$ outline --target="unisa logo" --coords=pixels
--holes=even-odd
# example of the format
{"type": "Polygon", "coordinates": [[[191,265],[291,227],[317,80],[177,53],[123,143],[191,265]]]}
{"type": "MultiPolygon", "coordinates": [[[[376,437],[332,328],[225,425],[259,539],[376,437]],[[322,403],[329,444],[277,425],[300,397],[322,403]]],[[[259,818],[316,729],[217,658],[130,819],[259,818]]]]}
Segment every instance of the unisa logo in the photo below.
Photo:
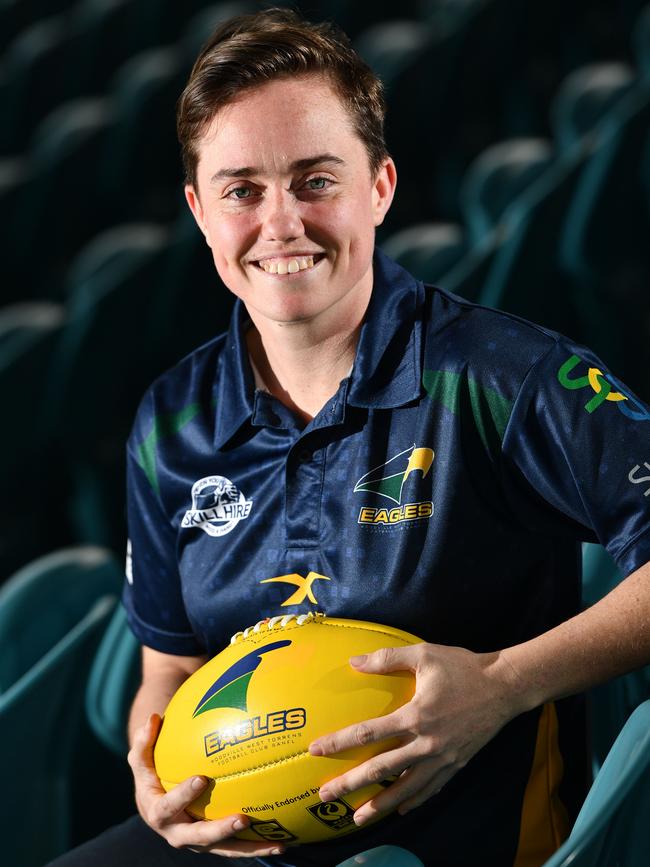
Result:
{"type": "MultiPolygon", "coordinates": [[[[249,682],[262,661],[262,655],[291,645],[291,640],[281,640],[251,652],[235,663],[220,676],[199,701],[193,713],[193,718],[205,712],[223,708],[233,708],[248,713],[247,701],[249,682]]],[[[306,712],[304,708],[291,708],[245,719],[233,726],[215,731],[204,737],[205,752],[208,757],[222,751],[227,747],[275,734],[304,727],[306,720],[306,712]]]]}
{"type": "Polygon", "coordinates": [[[216,475],[202,478],[194,483],[191,493],[192,499],[192,508],[186,511],[181,523],[182,528],[199,527],[211,536],[222,536],[232,531],[239,521],[249,516],[253,501],[246,498],[233,482],[224,477],[216,475]]]}

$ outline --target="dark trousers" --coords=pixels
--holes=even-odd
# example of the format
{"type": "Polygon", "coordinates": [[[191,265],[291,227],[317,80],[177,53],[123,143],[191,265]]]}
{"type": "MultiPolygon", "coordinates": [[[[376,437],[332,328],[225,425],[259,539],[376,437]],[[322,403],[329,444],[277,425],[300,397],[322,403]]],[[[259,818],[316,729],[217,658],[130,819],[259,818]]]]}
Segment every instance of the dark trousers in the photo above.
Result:
{"type": "Polygon", "coordinates": [[[135,816],[107,830],[100,835],[52,861],[47,867],[187,867],[194,867],[226,865],[230,867],[292,867],[279,858],[262,859],[242,858],[224,858],[220,856],[193,853],[187,850],[178,850],[172,847],[161,837],[146,825],[139,816],[135,816]]]}

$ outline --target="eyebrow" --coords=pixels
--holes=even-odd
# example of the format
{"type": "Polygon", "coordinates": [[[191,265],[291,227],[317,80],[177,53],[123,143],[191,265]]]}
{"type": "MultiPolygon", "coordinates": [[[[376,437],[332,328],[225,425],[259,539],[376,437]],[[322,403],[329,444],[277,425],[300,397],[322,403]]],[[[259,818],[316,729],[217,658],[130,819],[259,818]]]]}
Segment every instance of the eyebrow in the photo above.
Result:
{"type": "MultiPolygon", "coordinates": [[[[332,165],[345,165],[345,161],[336,155],[327,153],[296,160],[289,167],[291,171],[310,169],[317,165],[331,164],[332,165]]],[[[261,170],[254,167],[221,168],[210,179],[211,184],[223,179],[236,178],[247,178],[261,174],[261,170]]]]}

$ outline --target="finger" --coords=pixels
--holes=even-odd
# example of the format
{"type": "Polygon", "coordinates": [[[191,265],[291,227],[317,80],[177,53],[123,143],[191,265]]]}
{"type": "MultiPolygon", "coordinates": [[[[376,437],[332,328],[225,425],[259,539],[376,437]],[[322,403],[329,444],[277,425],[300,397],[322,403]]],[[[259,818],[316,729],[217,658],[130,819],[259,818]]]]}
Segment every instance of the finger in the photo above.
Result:
{"type": "Polygon", "coordinates": [[[354,820],[357,826],[364,824],[376,816],[397,810],[402,816],[431,797],[439,793],[443,787],[454,775],[457,769],[451,769],[447,766],[439,767],[435,759],[431,759],[421,763],[417,766],[409,769],[403,773],[397,781],[374,798],[362,805],[354,814],[354,820]]]}
{"type": "Polygon", "coordinates": [[[324,784],[319,791],[320,801],[329,801],[338,799],[344,795],[362,788],[368,785],[381,783],[393,776],[401,773],[412,764],[415,759],[413,752],[408,746],[382,753],[351,769],[344,774],[324,784]]]}
{"type": "Polygon", "coordinates": [[[403,647],[382,648],[376,651],[366,654],[350,657],[350,664],[356,669],[365,673],[386,673],[398,671],[415,671],[419,658],[418,644],[403,647]]]}
{"type": "Polygon", "coordinates": [[[422,801],[440,789],[443,783],[439,778],[435,760],[429,760],[422,763],[405,771],[396,782],[360,807],[354,814],[354,822],[358,827],[377,817],[397,809],[402,814],[402,805],[412,797],[416,797],[422,794],[422,801]]]}
{"type": "Polygon", "coordinates": [[[155,769],[153,757],[153,748],[160,729],[161,719],[157,714],[152,714],[144,725],[136,731],[131,748],[128,755],[128,761],[136,780],[136,784],[147,789],[153,794],[159,795],[164,794],[165,790],[161,785],[155,769]]]}
{"type": "Polygon", "coordinates": [[[208,782],[206,778],[201,776],[196,776],[188,779],[166,792],[162,789],[163,794],[155,799],[150,808],[149,820],[156,828],[163,828],[172,823],[177,823],[180,817],[181,821],[194,824],[194,820],[185,811],[188,806],[207,788],[208,782]]]}
{"type": "Polygon", "coordinates": [[[231,816],[224,819],[194,822],[190,825],[181,825],[176,828],[170,840],[176,846],[186,848],[194,848],[206,853],[219,854],[232,854],[244,857],[259,857],[272,854],[279,854],[285,849],[281,844],[264,841],[246,841],[233,839],[234,834],[245,829],[249,824],[249,819],[244,816],[231,816]]]}
{"type": "Polygon", "coordinates": [[[407,726],[403,708],[400,708],[387,715],[351,725],[336,732],[320,737],[309,745],[310,754],[316,756],[331,755],[345,750],[368,745],[391,737],[402,736],[410,733],[407,726]]]}

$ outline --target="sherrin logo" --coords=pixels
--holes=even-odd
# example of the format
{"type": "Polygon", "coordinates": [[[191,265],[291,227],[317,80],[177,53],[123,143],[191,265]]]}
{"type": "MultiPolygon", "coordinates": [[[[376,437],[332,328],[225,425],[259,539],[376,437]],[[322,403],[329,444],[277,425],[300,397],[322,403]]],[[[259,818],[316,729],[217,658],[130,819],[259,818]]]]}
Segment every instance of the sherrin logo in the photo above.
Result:
{"type": "Polygon", "coordinates": [[[386,462],[363,475],[355,485],[354,492],[363,492],[374,493],[397,504],[394,508],[364,506],[359,509],[358,524],[391,525],[414,520],[427,519],[433,515],[433,503],[429,500],[406,503],[402,503],[402,495],[405,483],[412,473],[419,471],[425,479],[431,468],[435,456],[432,448],[418,447],[414,446],[400,452],[386,462]]]}
{"type": "MultiPolygon", "coordinates": [[[[253,651],[236,662],[219,677],[199,700],[193,713],[193,718],[203,713],[221,708],[232,708],[248,712],[247,700],[250,680],[262,661],[263,655],[290,646],[291,640],[279,640],[253,651]]],[[[255,716],[241,721],[235,725],[212,732],[204,737],[205,752],[208,757],[228,747],[243,743],[250,740],[304,727],[306,723],[306,712],[304,708],[292,708],[274,711],[263,716],[255,716]]]]}
{"type": "Polygon", "coordinates": [[[186,511],[181,523],[182,528],[199,527],[209,535],[217,537],[231,532],[238,523],[249,516],[253,501],[246,498],[233,482],[224,477],[216,475],[202,478],[194,483],[191,493],[192,499],[192,508],[186,511]]]}

